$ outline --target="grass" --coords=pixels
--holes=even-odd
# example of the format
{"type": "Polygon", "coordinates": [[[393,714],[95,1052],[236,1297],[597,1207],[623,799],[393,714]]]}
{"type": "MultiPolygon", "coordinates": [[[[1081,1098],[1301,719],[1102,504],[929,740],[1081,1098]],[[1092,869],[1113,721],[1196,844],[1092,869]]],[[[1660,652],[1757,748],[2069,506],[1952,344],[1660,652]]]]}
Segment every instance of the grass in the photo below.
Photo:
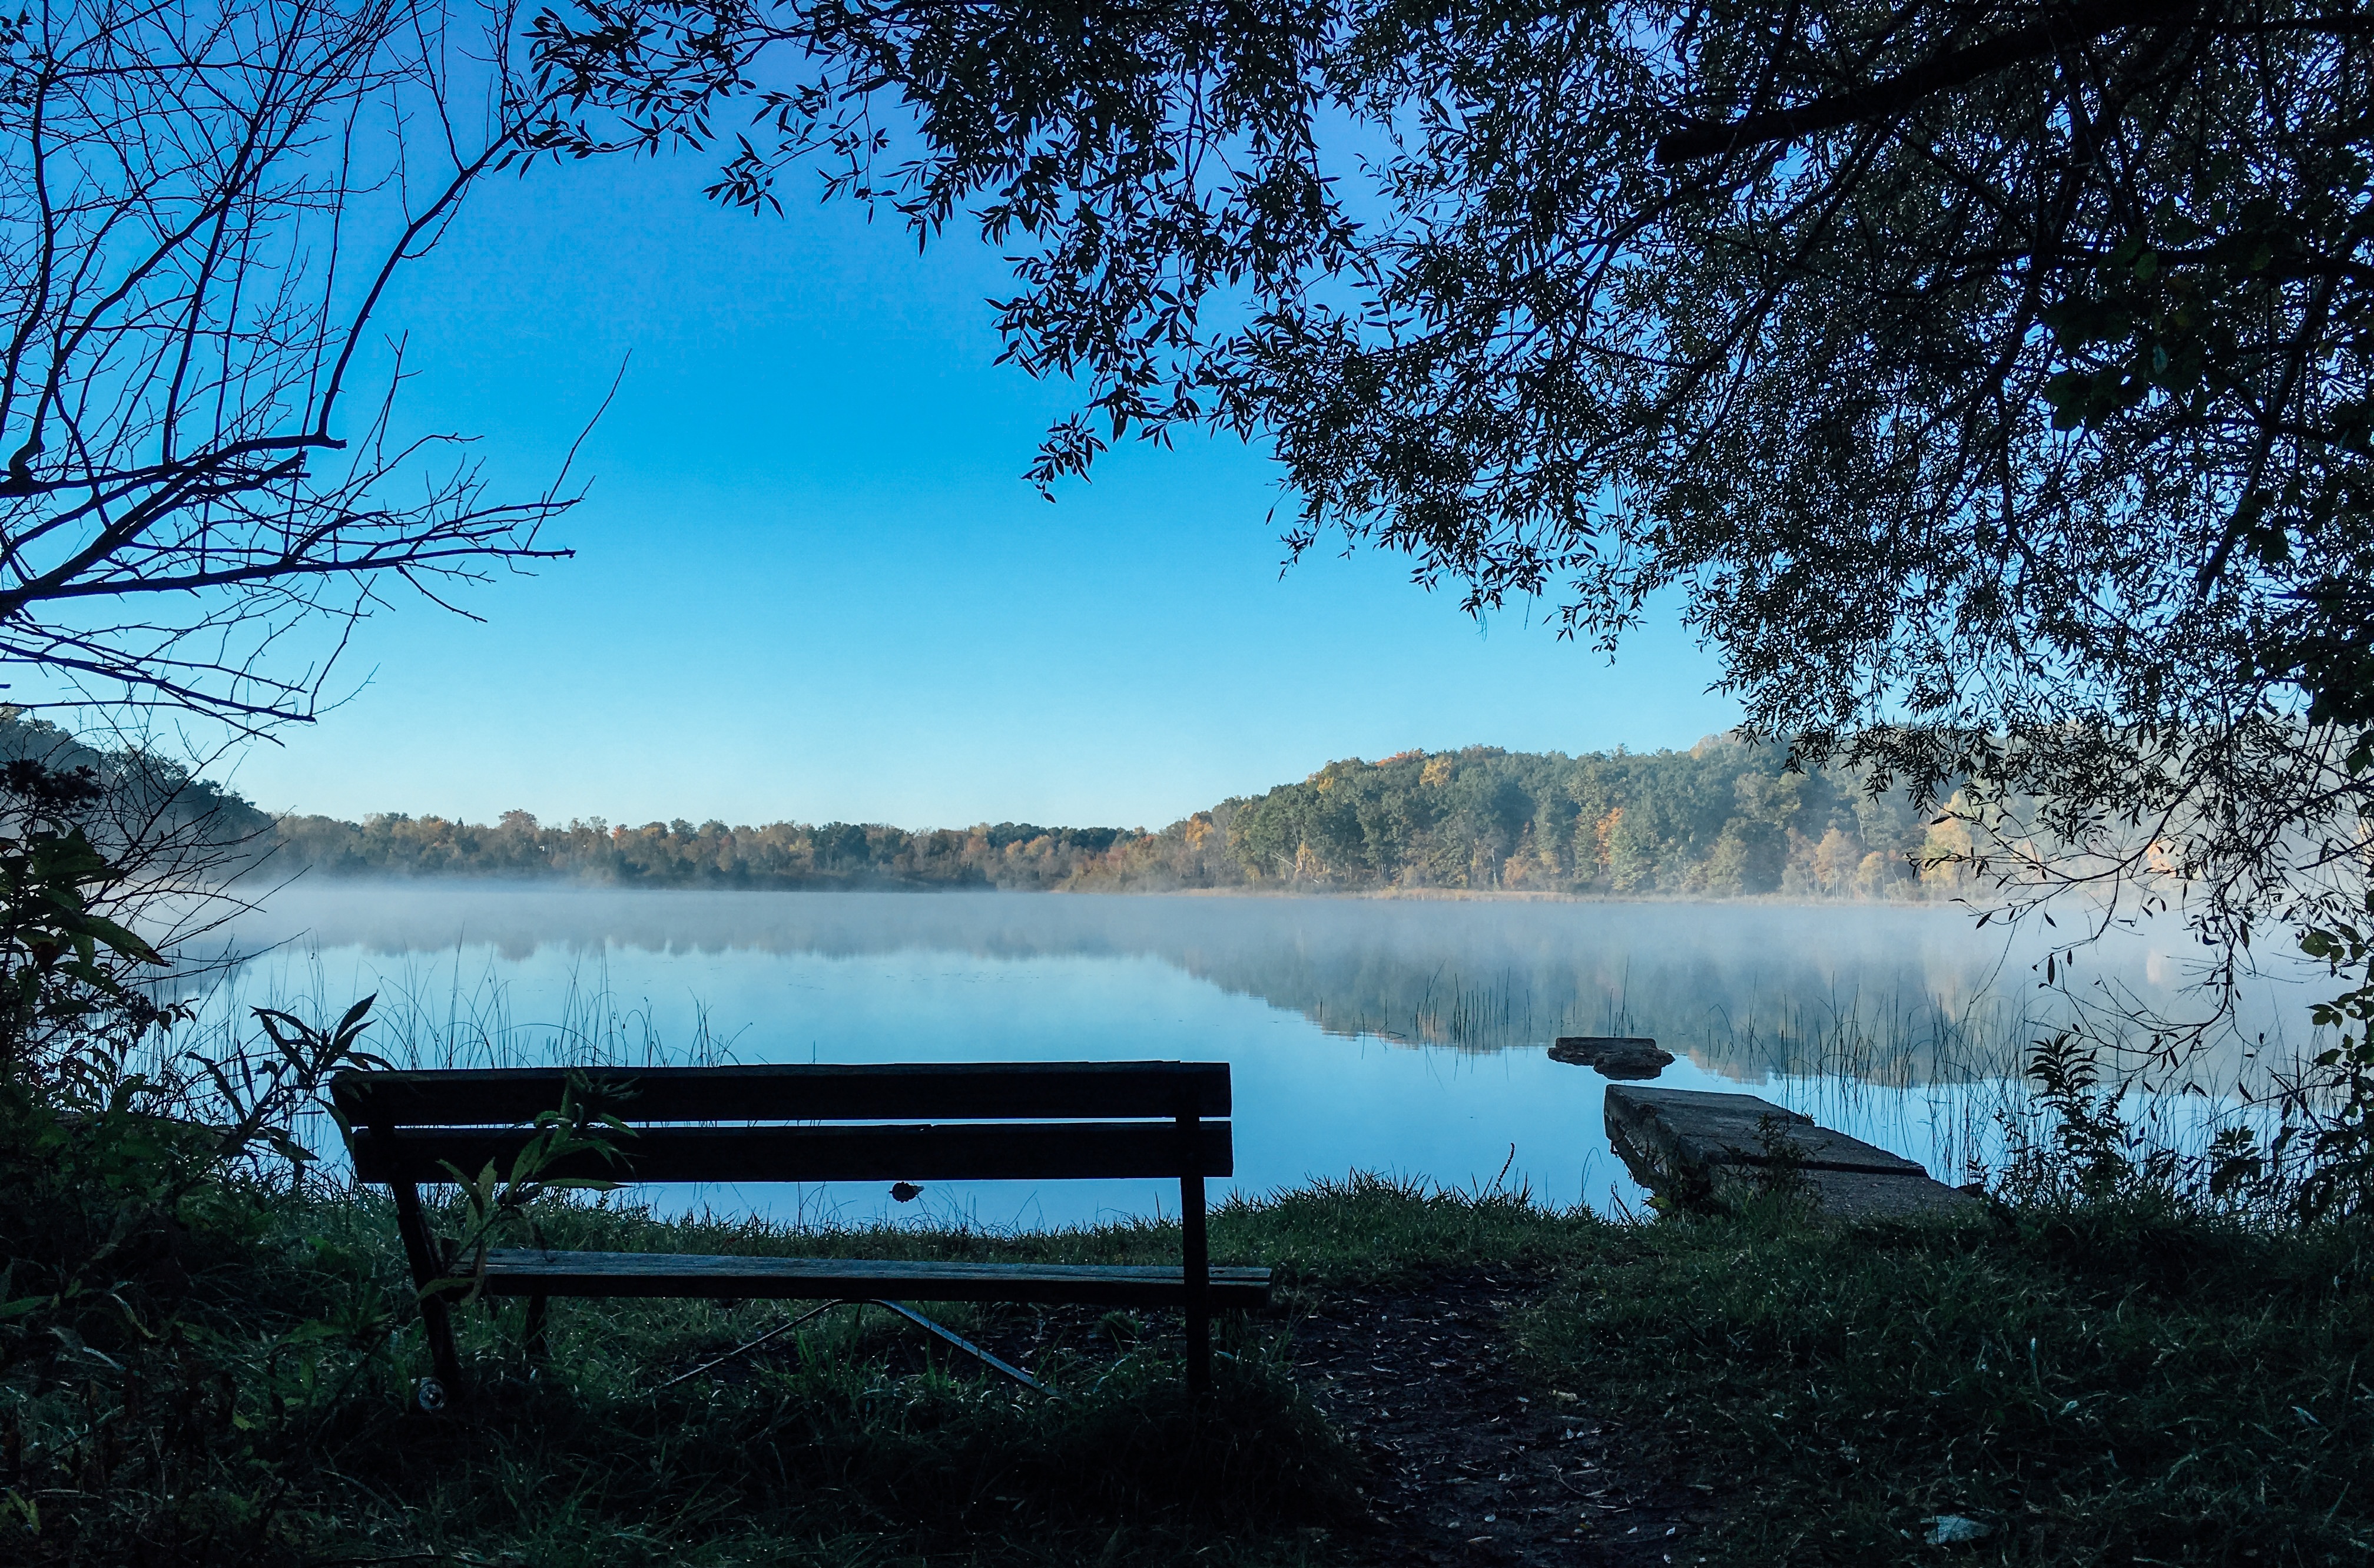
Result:
{"type": "Polygon", "coordinates": [[[1520,1329],[1522,1356],[1545,1373],[1577,1381],[1646,1436],[1663,1462],[1727,1500],[1722,1555],[1740,1563],[1933,1561],[1923,1522],[1956,1514],[1991,1528],[1965,1560],[2015,1563],[2166,1562],[2252,1564],[2364,1562],[2374,1550],[2374,1312],[2365,1234],[2274,1235],[2150,1198],[1992,1213],[1967,1223],[1807,1228],[1783,1208],[1606,1233],[1593,1259],[1535,1303],[1520,1329]]]}
{"type": "MultiPolygon", "coordinates": [[[[1502,1194],[1446,1194],[1363,1179],[1216,1210],[1214,1256],[1279,1270],[1278,1311],[1227,1329],[1212,1420],[1187,1408],[1168,1324],[1070,1319],[1031,1358],[1064,1397],[1042,1400],[937,1359],[882,1319],[824,1318],[798,1350],[755,1356],[731,1375],[656,1385],[778,1320],[779,1308],[696,1302],[557,1303],[541,1370],[518,1350],[518,1306],[464,1315],[476,1393],[464,1410],[432,1420],[407,1408],[418,1330],[383,1315],[405,1295],[390,1216],[370,1197],[249,1193],[179,1239],[146,1340],[103,1303],[6,1332],[0,1390],[0,1560],[47,1562],[695,1564],[1310,1564],[1395,1555],[1359,1532],[1367,1457],[1314,1409],[1292,1373],[1295,1316],[1334,1297],[1485,1269],[1519,1283],[1507,1354],[1522,1375],[1580,1395],[1654,1477],[1710,1488],[1721,1517],[1700,1548],[1719,1562],[2317,1564],[2366,1562],[2374,1538],[2373,1322],[2363,1240],[2343,1232],[2274,1235],[2168,1205],[2107,1203],[1921,1226],[1809,1227],[1781,1210],[1621,1226],[1502,1194]],[[1922,1521],[1947,1513],[1980,1519],[1993,1533],[1965,1548],[1926,1546],[1922,1521]]],[[[669,1221],[616,1206],[548,1207],[538,1220],[555,1245],[1132,1262],[1175,1257],[1175,1232],[1151,1223],[1020,1236],[669,1221]]],[[[960,1328],[1013,1333],[1028,1315],[994,1307],[945,1315],[960,1328]]]]}
{"type": "MultiPolygon", "coordinates": [[[[366,1194],[296,1198],[258,1192],[215,1205],[170,1261],[170,1328],[146,1340],[123,1313],[65,1303],[51,1334],[12,1333],[0,1375],[0,1482],[15,1511],[0,1517],[0,1557],[34,1562],[350,1562],[437,1559],[623,1568],[645,1562],[1302,1563],[1321,1533],[1358,1517],[1358,1465],[1287,1375],[1282,1324],[1226,1325],[1212,1409],[1191,1411],[1169,1326],[1115,1318],[1040,1348],[1033,1368],[1064,1395],[1050,1401],[920,1351],[917,1335],[843,1313],[725,1377],[658,1385],[780,1320],[781,1307],[691,1301],[556,1303],[543,1366],[523,1358],[517,1303],[464,1313],[460,1337],[475,1395],[462,1409],[431,1419],[411,1409],[411,1379],[425,1364],[416,1321],[386,1310],[409,1296],[388,1206],[366,1194]]],[[[1215,1257],[1263,1256],[1281,1270],[1283,1308],[1342,1283],[1403,1279],[1554,1244],[1593,1222],[1554,1219],[1517,1200],[1429,1195],[1368,1182],[1214,1213],[1215,1257]]],[[[1152,1223],[1024,1236],[662,1220],[630,1208],[549,1203],[535,1218],[552,1244],[636,1249],[1121,1261],[1176,1259],[1176,1231],[1152,1223]]],[[[1019,1309],[948,1307],[935,1315],[977,1332],[1019,1309]]],[[[152,1324],[165,1303],[138,1302],[152,1324]]]]}

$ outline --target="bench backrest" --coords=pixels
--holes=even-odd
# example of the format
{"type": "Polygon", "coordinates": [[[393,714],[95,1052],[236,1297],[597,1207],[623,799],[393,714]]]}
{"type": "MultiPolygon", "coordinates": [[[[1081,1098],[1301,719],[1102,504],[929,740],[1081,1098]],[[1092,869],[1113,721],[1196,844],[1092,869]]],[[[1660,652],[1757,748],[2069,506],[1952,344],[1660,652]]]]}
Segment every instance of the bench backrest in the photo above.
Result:
{"type": "Polygon", "coordinates": [[[1229,1072],[1227,1063],[1100,1062],[629,1068],[548,1068],[340,1072],[332,1082],[333,1098],[347,1123],[357,1179],[389,1184],[451,1181],[446,1163],[473,1173],[491,1160],[503,1169],[532,1135],[535,1116],[558,1108],[572,1070],[594,1087],[601,1108],[634,1129],[615,1141],[616,1162],[587,1153],[548,1167],[545,1174],[605,1176],[629,1182],[786,1182],[1229,1176],[1232,1173],[1229,1072]]]}

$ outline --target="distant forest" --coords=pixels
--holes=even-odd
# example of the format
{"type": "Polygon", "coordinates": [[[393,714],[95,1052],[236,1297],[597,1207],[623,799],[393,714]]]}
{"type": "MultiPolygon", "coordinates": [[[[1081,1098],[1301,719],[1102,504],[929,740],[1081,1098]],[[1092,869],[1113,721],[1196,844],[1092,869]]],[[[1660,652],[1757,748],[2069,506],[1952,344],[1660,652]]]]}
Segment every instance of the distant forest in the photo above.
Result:
{"type": "Polygon", "coordinates": [[[779,822],[757,827],[682,820],[616,827],[599,818],[550,826],[521,810],[488,825],[387,813],[353,823],[318,815],[278,818],[280,855],[330,875],[546,877],[636,886],[734,888],[967,888],[1147,891],[1231,889],[1319,891],[1428,890],[1617,896],[1927,899],[1962,890],[1960,868],[1931,863],[1966,844],[1957,825],[1933,826],[1899,794],[1873,797],[1843,773],[1784,771],[1782,751],[1715,736],[1683,752],[1532,755],[1486,747],[1333,762],[1300,783],[1224,802],[1158,830],[1052,827],[1011,822],[916,831],[879,824],[779,822]]]}

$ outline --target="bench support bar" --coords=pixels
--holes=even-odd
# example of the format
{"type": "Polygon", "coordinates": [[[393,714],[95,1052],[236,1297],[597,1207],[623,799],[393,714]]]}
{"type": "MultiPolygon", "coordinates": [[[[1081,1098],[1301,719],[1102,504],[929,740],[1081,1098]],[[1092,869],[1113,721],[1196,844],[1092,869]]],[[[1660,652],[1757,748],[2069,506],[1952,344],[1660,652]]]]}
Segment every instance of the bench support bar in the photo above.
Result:
{"type": "Polygon", "coordinates": [[[1035,1392],[1047,1393],[1047,1389],[1031,1376],[933,1320],[898,1302],[873,1298],[871,1303],[887,1309],[931,1333],[956,1349],[976,1359],[987,1366],[1035,1392]]]}
{"type": "Polygon", "coordinates": [[[657,1385],[660,1392],[708,1373],[755,1350],[837,1307],[874,1305],[883,1308],[926,1330],[945,1342],[1032,1391],[1043,1394],[1051,1391],[1027,1373],[979,1347],[951,1330],[899,1302],[878,1298],[849,1298],[827,1302],[781,1324],[728,1352],[657,1385]]]}

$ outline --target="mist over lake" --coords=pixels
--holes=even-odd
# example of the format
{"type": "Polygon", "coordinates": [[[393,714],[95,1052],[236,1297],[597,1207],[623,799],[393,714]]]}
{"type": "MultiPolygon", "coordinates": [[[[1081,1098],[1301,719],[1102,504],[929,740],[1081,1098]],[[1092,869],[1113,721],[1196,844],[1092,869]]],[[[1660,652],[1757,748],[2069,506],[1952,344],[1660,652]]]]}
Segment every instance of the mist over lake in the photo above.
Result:
{"type": "MultiPolygon", "coordinates": [[[[1943,907],[946,893],[661,891],[426,880],[293,885],[223,933],[243,960],[207,998],[212,1017],[263,1004],[323,1016],[376,992],[374,1048],[403,1065],[1213,1058],[1234,1065],[1238,1190],[1255,1193],[1363,1169],[1461,1186],[1524,1182],[1545,1201],[1610,1208],[1643,1198],[1605,1147],[1599,1076],[1543,1055],[1559,1033],[1651,1034],[1680,1057],[1659,1081],[1675,1088],[1746,1088],[1922,1161],[1949,1182],[2001,1143],[1992,1119],[2025,1044],[2079,1003],[2182,1006],[2182,948],[2121,932],[2078,951],[2078,982],[2068,996],[2039,987],[2048,929],[1979,929],[1969,911],[1943,907]]],[[[669,1202],[858,1220],[896,1213],[1003,1227],[1077,1222],[1176,1203],[1161,1183],[942,1184],[902,1209],[873,1187],[673,1191],[669,1202]]]]}

